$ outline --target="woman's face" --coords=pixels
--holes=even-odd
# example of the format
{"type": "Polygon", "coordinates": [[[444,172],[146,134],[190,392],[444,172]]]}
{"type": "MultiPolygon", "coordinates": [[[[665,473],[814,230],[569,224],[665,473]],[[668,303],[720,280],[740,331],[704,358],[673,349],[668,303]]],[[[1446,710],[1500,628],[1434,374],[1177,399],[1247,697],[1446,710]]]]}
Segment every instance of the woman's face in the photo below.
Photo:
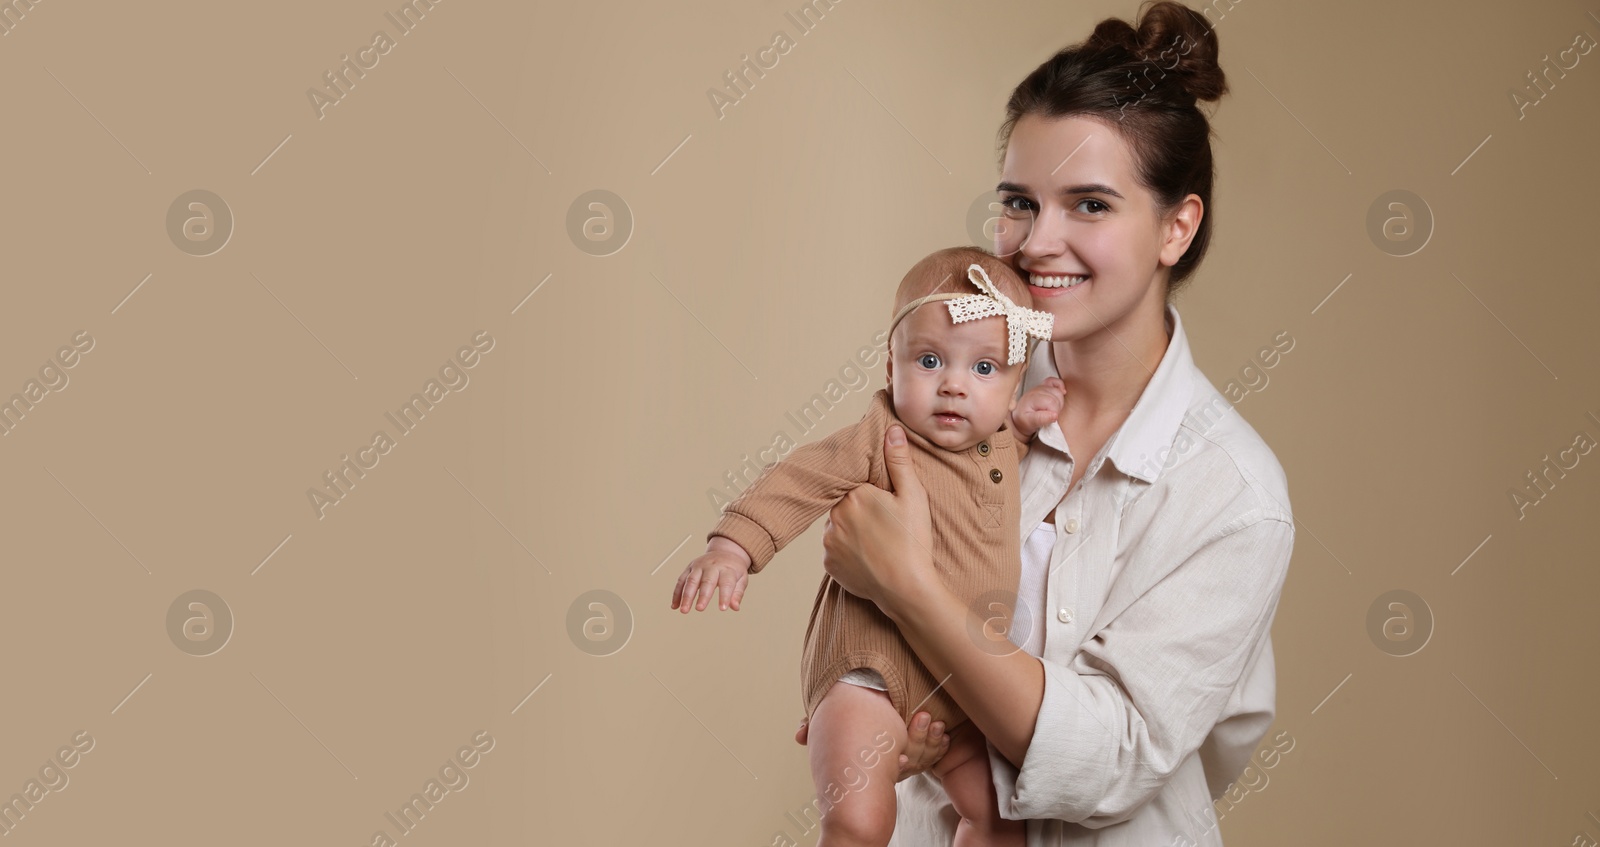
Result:
{"type": "Polygon", "coordinates": [[[1007,147],[997,196],[1008,221],[997,230],[995,250],[1028,282],[1034,308],[1054,314],[1053,342],[1077,340],[1125,326],[1131,317],[1149,311],[1159,321],[1170,266],[1181,258],[1199,221],[1199,201],[1196,195],[1166,222],[1160,219],[1154,196],[1138,182],[1132,153],[1117,130],[1097,120],[1081,117],[1048,118],[1030,114],[1016,121],[1007,147]]]}

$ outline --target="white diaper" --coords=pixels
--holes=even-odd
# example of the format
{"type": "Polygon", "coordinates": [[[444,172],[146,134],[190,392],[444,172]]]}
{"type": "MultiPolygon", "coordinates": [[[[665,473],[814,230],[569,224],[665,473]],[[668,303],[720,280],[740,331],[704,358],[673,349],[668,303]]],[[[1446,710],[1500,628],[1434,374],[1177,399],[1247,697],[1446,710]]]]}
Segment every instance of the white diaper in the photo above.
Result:
{"type": "Polygon", "coordinates": [[[841,676],[839,681],[887,692],[886,684],[880,673],[873,669],[864,667],[854,669],[841,676]]]}

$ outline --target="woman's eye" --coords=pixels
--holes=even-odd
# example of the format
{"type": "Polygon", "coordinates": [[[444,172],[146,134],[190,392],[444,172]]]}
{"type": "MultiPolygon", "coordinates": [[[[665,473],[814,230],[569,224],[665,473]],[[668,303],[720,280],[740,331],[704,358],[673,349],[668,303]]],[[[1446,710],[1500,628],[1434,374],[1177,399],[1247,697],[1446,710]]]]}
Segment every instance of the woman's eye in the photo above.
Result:
{"type": "Polygon", "coordinates": [[[1013,195],[1001,199],[1000,204],[1003,210],[1010,213],[1031,213],[1033,210],[1033,203],[1025,197],[1018,195],[1013,195]]]}
{"type": "Polygon", "coordinates": [[[1095,204],[1096,208],[1087,210],[1094,214],[1109,209],[1107,205],[1101,201],[1091,198],[1086,198],[1079,202],[1078,206],[1081,207],[1085,204],[1095,204]]]}
{"type": "Polygon", "coordinates": [[[939,366],[939,359],[935,354],[929,353],[925,353],[920,356],[918,361],[922,367],[931,369],[939,366]]]}
{"type": "Polygon", "coordinates": [[[975,370],[981,375],[988,376],[996,372],[996,367],[993,362],[985,361],[980,361],[974,365],[975,370]]]}

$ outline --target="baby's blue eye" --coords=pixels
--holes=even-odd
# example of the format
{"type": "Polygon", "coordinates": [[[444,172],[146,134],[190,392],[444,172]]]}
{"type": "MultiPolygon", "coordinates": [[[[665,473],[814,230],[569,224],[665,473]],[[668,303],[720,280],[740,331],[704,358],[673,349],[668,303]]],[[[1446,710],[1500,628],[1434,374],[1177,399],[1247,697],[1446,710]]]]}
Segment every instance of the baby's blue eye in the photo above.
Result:
{"type": "Polygon", "coordinates": [[[980,374],[985,376],[993,374],[996,370],[995,364],[986,360],[976,363],[974,367],[980,374]]]}
{"type": "Polygon", "coordinates": [[[926,353],[921,355],[918,361],[921,366],[931,369],[938,366],[939,360],[937,354],[926,353]]]}

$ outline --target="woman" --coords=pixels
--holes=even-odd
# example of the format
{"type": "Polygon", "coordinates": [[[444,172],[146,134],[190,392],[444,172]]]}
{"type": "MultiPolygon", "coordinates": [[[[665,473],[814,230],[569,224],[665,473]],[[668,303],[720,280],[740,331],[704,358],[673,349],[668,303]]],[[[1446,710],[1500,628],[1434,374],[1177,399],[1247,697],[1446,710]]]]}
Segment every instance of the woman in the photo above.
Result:
{"type": "MultiPolygon", "coordinates": [[[[1054,375],[1066,383],[1066,400],[1058,421],[1040,431],[1021,466],[1023,575],[1010,634],[1025,649],[1003,652],[972,636],[994,612],[964,608],[940,583],[928,555],[930,533],[926,496],[892,428],[886,444],[894,493],[860,485],[833,509],[824,537],[825,569],[846,589],[880,606],[987,739],[1002,816],[1028,820],[1028,845],[1221,845],[1212,803],[1241,772],[1275,716],[1275,678],[1269,631],[1292,551],[1294,532],[1285,477],[1272,451],[1195,366],[1172,297],[1203,258],[1209,237],[1213,166],[1207,119],[1195,105],[1226,93],[1215,34],[1203,14],[1165,1],[1144,9],[1136,29],[1120,19],[1101,21],[1089,39],[1052,57],[1016,87],[1002,131],[1001,204],[1011,216],[995,247],[1030,284],[1034,307],[1054,314],[1053,338],[1036,349],[1022,391],[1054,375]]],[[[956,821],[937,781],[925,771],[949,744],[920,713],[899,774],[896,845],[949,844],[956,821]]]]}

